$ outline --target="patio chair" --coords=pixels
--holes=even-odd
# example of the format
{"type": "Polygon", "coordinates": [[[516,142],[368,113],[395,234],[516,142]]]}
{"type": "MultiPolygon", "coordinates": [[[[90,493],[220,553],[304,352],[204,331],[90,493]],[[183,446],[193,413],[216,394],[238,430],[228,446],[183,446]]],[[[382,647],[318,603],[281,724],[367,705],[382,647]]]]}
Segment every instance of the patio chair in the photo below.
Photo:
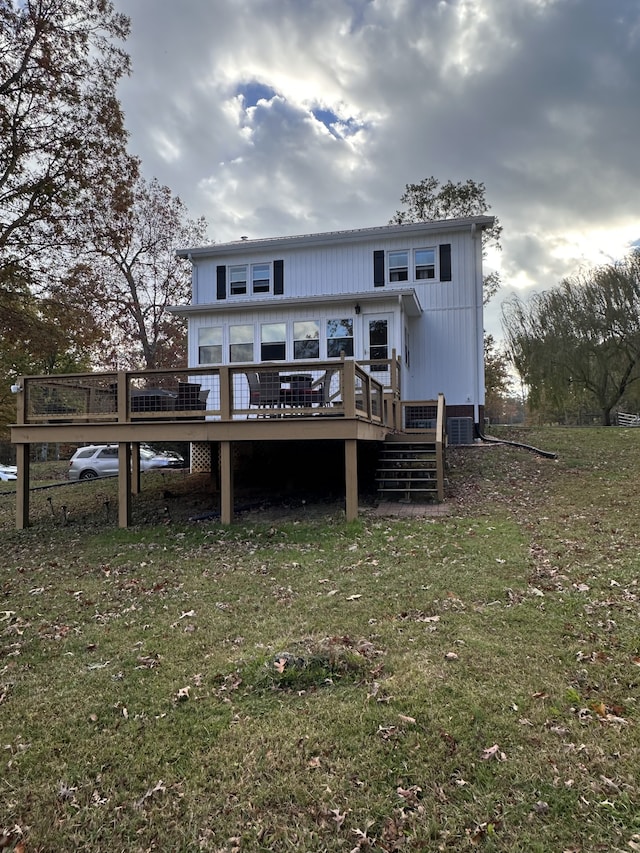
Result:
{"type": "Polygon", "coordinates": [[[315,383],[311,388],[303,390],[304,398],[304,405],[311,406],[328,406],[332,405],[331,394],[331,384],[334,374],[337,372],[336,369],[327,369],[322,378],[315,383]]]}
{"type": "Polygon", "coordinates": [[[280,381],[278,373],[245,371],[245,375],[249,385],[249,407],[254,406],[260,408],[271,408],[280,406],[280,381]]]}
{"type": "Polygon", "coordinates": [[[280,407],[281,403],[281,382],[279,373],[270,371],[268,372],[258,372],[260,399],[259,407],[269,408],[280,407]]]}

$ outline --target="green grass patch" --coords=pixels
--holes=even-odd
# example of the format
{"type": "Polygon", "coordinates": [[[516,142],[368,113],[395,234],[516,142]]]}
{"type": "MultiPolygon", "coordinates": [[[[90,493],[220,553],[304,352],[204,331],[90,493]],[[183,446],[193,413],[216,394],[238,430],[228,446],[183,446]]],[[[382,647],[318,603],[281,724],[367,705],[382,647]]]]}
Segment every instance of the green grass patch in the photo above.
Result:
{"type": "Polygon", "coordinates": [[[7,849],[72,851],[109,849],[179,851],[355,850],[616,851],[640,846],[640,795],[638,790],[640,654],[637,509],[640,492],[640,431],[611,429],[503,430],[501,436],[559,453],[555,461],[505,445],[449,449],[449,517],[385,520],[365,512],[358,522],[345,525],[338,507],[256,508],[225,530],[215,520],[188,522],[212,504],[204,478],[147,476],[134,503],[135,528],[118,530],[116,484],[104,481],[33,493],[32,528],[15,532],[11,496],[0,499],[3,556],[0,615],[0,843],[7,849]]]}

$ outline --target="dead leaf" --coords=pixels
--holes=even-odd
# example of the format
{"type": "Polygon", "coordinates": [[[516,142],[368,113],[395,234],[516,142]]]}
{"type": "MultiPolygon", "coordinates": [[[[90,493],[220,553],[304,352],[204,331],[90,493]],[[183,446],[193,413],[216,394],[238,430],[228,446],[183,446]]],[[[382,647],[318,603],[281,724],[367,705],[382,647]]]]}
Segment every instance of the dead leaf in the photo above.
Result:
{"type": "Polygon", "coordinates": [[[445,653],[445,659],[450,661],[454,661],[459,659],[459,656],[454,652],[449,652],[445,653]]]}
{"type": "Polygon", "coordinates": [[[176,699],[179,701],[187,701],[190,697],[189,695],[191,687],[190,686],[186,686],[179,689],[176,694],[176,699]]]}
{"type": "Polygon", "coordinates": [[[135,804],[135,808],[140,809],[148,799],[157,793],[166,793],[166,787],[163,780],[159,780],[153,788],[148,789],[142,797],[135,804]]]}
{"type": "Polygon", "coordinates": [[[416,723],[416,719],[410,716],[407,716],[402,714],[398,714],[399,719],[403,722],[410,724],[414,724],[416,723]]]}
{"type": "Polygon", "coordinates": [[[347,597],[346,601],[352,601],[360,599],[362,597],[361,594],[354,594],[352,595],[347,597]]]}
{"type": "Polygon", "coordinates": [[[287,658],[281,657],[274,661],[274,667],[279,674],[283,673],[287,663],[287,658]]]}
{"type": "Polygon", "coordinates": [[[320,757],[318,756],[314,756],[307,762],[307,766],[312,769],[319,768],[320,766],[320,757]]]}
{"type": "Polygon", "coordinates": [[[495,744],[490,747],[483,750],[482,760],[489,760],[493,759],[501,761],[506,761],[506,755],[500,748],[498,744],[495,744]]]}
{"type": "Polygon", "coordinates": [[[409,806],[417,806],[422,794],[422,788],[416,785],[413,785],[406,789],[399,785],[396,790],[398,795],[404,799],[409,806]]]}
{"type": "Polygon", "coordinates": [[[332,820],[333,819],[336,823],[338,829],[340,829],[346,817],[347,812],[343,813],[340,812],[339,808],[335,809],[331,809],[330,812],[333,816],[332,820]]]}

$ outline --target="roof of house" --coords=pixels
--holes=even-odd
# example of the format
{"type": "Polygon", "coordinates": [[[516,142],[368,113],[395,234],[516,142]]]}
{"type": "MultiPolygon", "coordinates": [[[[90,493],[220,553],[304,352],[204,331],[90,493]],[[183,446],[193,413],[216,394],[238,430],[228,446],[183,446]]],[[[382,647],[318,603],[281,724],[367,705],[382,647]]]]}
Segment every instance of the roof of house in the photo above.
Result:
{"type": "Polygon", "coordinates": [[[245,254],[254,250],[269,250],[273,251],[288,248],[302,248],[340,243],[359,242],[402,236],[416,236],[422,233],[483,230],[493,225],[495,217],[484,215],[463,218],[440,220],[425,222],[387,225],[374,227],[271,238],[248,239],[244,237],[236,241],[213,244],[207,246],[179,249],[176,253],[178,257],[189,258],[200,256],[245,254]]]}

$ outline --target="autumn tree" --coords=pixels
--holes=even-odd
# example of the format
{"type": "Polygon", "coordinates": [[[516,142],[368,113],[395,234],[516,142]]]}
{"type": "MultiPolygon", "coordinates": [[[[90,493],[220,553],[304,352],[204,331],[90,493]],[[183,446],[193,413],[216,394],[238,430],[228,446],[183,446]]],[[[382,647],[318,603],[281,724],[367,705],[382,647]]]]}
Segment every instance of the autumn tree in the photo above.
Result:
{"type": "Polygon", "coordinates": [[[635,251],[619,263],[605,265],[565,279],[558,288],[532,296],[526,303],[514,295],[503,304],[503,327],[511,361],[528,388],[530,408],[550,407],[557,411],[589,405],[599,408],[604,426],[611,424],[611,413],[640,377],[640,251],[635,251]]]}
{"type": "Polygon", "coordinates": [[[190,301],[191,269],[189,264],[176,257],[176,249],[206,243],[206,220],[190,218],[183,202],[155,179],[149,182],[139,177],[133,185],[117,184],[104,188],[93,208],[88,210],[84,224],[84,250],[80,261],[71,268],[68,279],[69,289],[89,302],[108,337],[103,344],[103,358],[110,366],[151,369],[186,364],[186,332],[183,321],[174,317],[167,311],[168,307],[190,301]]]}
{"type": "MultiPolygon", "coordinates": [[[[432,176],[413,184],[407,184],[400,200],[405,209],[397,210],[390,224],[400,224],[456,218],[461,218],[486,214],[491,208],[487,202],[484,183],[471,180],[455,183],[450,180],[441,185],[439,180],[432,176]]],[[[501,250],[500,240],[502,228],[496,217],[493,226],[482,231],[483,257],[489,248],[501,250]]],[[[483,300],[486,305],[501,286],[498,272],[493,272],[485,276],[483,286],[483,300]]]]}
{"type": "Polygon", "coordinates": [[[485,400],[485,415],[493,421],[500,418],[505,403],[510,395],[511,387],[511,378],[509,372],[509,362],[508,355],[497,346],[494,337],[489,334],[484,337],[485,400]]]}
{"type": "Polygon", "coordinates": [[[25,0],[19,4],[10,0],[0,0],[0,248],[3,260],[26,261],[65,232],[70,208],[80,192],[108,169],[112,156],[123,149],[126,139],[120,106],[116,96],[117,81],[129,68],[128,56],[112,40],[127,37],[129,24],[127,17],[114,12],[110,0],[25,0]]]}

